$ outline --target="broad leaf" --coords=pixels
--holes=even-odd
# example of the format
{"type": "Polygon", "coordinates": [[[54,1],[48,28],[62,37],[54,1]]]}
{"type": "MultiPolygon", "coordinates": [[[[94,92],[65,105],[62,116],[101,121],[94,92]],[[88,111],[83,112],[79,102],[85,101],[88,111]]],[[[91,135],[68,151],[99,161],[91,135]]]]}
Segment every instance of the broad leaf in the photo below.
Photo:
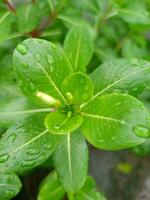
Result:
{"type": "Polygon", "coordinates": [[[149,133],[149,125],[150,127],[149,118],[150,120],[149,114],[142,103],[134,97],[124,94],[108,94],[101,97],[97,97],[90,102],[82,108],[82,112],[81,113],[84,117],[83,123],[81,128],[85,136],[89,142],[98,148],[102,149],[111,150],[115,150],[129,148],[145,142],[145,138],[149,133]]]}
{"type": "Polygon", "coordinates": [[[63,185],[66,191],[76,192],[77,191],[82,187],[85,181],[87,173],[88,157],[88,151],[86,143],[82,135],[81,135],[77,132],[73,132],[75,133],[69,133],[65,135],[64,135],[55,152],[54,155],[55,168],[57,172],[61,182],[63,185]]]}
{"type": "Polygon", "coordinates": [[[93,12],[97,14],[99,13],[99,10],[98,5],[96,1],[97,0],[79,0],[81,1],[72,0],[72,2],[74,5],[75,6],[79,9],[83,9],[85,11],[86,10],[93,13],[93,12]]]}
{"type": "Polygon", "coordinates": [[[150,18],[148,10],[146,8],[145,2],[140,0],[136,0],[132,1],[128,0],[125,0],[125,1],[121,7],[120,5],[117,9],[119,16],[123,18],[127,23],[138,24],[150,24],[150,18]]]}
{"type": "MultiPolygon", "coordinates": [[[[16,86],[12,84],[11,85],[6,83],[0,85],[0,120],[0,126],[6,127],[15,121],[15,120],[20,119],[20,116],[14,114],[15,111],[18,110],[16,111],[22,110],[26,110],[27,106],[29,108],[28,102],[26,98],[20,94],[20,92],[16,86]]],[[[22,114],[22,120],[24,116],[22,114]]]]}
{"type": "Polygon", "coordinates": [[[38,198],[36,199],[41,200],[51,200],[49,199],[62,200],[64,198],[65,192],[65,191],[58,178],[56,172],[51,172],[42,182],[40,185],[39,189],[38,198]]]}
{"type": "Polygon", "coordinates": [[[94,179],[92,177],[88,176],[84,185],[79,192],[75,194],[75,200],[106,200],[106,197],[101,193],[97,191],[96,185],[94,179]]]}
{"type": "Polygon", "coordinates": [[[82,116],[78,114],[75,114],[70,111],[66,112],[68,113],[54,112],[50,113],[46,116],[45,121],[45,125],[47,128],[51,133],[62,134],[66,134],[75,130],[81,125],[82,121],[82,116]]]}
{"type": "Polygon", "coordinates": [[[21,183],[17,175],[11,172],[0,171],[0,199],[5,200],[11,199],[15,196],[17,195],[21,188],[21,183]]]}
{"type": "Polygon", "coordinates": [[[150,82],[150,62],[139,59],[116,59],[105,63],[100,66],[90,75],[93,81],[95,89],[96,95],[97,96],[101,95],[105,93],[116,92],[125,92],[130,94],[135,95],[139,94],[150,82]]]}
{"type": "Polygon", "coordinates": [[[53,44],[47,41],[39,39],[27,39],[17,46],[16,50],[14,52],[13,61],[15,69],[15,74],[18,81],[18,84],[27,96],[36,99],[44,99],[49,100],[49,96],[48,98],[47,95],[53,96],[55,98],[61,100],[67,104],[67,101],[61,93],[60,88],[62,82],[72,71],[72,70],[65,56],[61,50],[53,44]]]}
{"type": "Polygon", "coordinates": [[[11,29],[12,19],[13,17],[11,13],[9,12],[2,12],[4,11],[0,12],[0,42],[1,42],[7,39],[10,33],[11,29]]]}
{"type": "Polygon", "coordinates": [[[69,98],[69,94],[70,96],[70,101],[73,101],[70,103],[76,104],[74,105],[79,105],[86,102],[91,99],[91,98],[93,95],[93,85],[91,79],[87,76],[83,74],[78,72],[79,73],[72,74],[65,79],[62,84],[62,91],[64,95],[65,96],[69,98]]]}
{"type": "Polygon", "coordinates": [[[19,32],[28,33],[34,30],[38,26],[40,18],[40,10],[38,6],[34,4],[30,4],[28,5],[22,6],[17,9],[17,22],[18,30],[19,32]]]}
{"type": "Polygon", "coordinates": [[[52,153],[53,152],[58,140],[57,136],[54,136],[48,132],[44,126],[44,119],[45,115],[41,114],[37,114],[33,115],[29,115],[26,119],[20,119],[16,124],[11,127],[1,136],[0,143],[0,168],[3,169],[12,169],[12,170],[17,172],[18,173],[22,173],[31,169],[39,165],[47,159],[52,153]]]}
{"type": "Polygon", "coordinates": [[[92,57],[93,51],[93,47],[94,47],[92,39],[88,29],[86,27],[82,26],[75,26],[70,30],[65,39],[64,46],[65,51],[67,56],[70,60],[72,64],[73,68],[75,72],[78,71],[84,72],[86,71],[86,67],[90,61],[92,57]]]}

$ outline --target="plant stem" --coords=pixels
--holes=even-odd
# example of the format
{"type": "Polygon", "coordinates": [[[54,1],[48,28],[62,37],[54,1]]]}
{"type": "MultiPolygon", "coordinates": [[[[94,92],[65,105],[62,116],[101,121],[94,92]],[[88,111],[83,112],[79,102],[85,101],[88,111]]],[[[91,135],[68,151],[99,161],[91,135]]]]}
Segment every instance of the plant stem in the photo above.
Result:
{"type": "Polygon", "coordinates": [[[54,10],[54,6],[52,0],[48,0],[49,6],[52,13],[54,10]]]}
{"type": "Polygon", "coordinates": [[[15,14],[16,14],[16,10],[12,2],[9,1],[11,0],[4,0],[4,3],[8,6],[9,10],[13,12],[15,14]]]}
{"type": "Polygon", "coordinates": [[[67,195],[69,200],[74,200],[74,193],[72,193],[68,192],[67,195]]]}

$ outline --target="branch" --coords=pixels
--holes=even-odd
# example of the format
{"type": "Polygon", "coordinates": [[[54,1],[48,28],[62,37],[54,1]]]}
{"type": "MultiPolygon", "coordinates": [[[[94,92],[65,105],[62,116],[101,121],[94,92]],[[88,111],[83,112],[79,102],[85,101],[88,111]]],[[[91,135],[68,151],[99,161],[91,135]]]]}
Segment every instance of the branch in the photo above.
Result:
{"type": "Polygon", "coordinates": [[[42,22],[39,27],[35,30],[29,33],[32,37],[39,37],[44,30],[49,26],[53,24],[55,19],[56,19],[57,15],[57,14],[58,13],[55,12],[51,13],[51,14],[48,18],[43,21],[42,22]]]}
{"type": "Polygon", "coordinates": [[[13,4],[8,0],[4,0],[5,5],[6,4],[9,9],[9,10],[15,14],[16,14],[16,10],[13,4]]]}

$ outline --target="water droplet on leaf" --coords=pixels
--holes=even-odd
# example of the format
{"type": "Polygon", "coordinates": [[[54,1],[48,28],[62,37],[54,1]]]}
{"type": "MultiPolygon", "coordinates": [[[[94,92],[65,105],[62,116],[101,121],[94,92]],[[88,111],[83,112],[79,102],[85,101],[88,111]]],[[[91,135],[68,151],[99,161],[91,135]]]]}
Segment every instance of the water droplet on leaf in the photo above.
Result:
{"type": "Polygon", "coordinates": [[[36,88],[32,82],[31,81],[30,86],[31,91],[35,91],[36,89],[36,88]]]}
{"type": "Polygon", "coordinates": [[[57,129],[61,128],[60,127],[59,124],[55,124],[54,128],[57,129]]]}
{"type": "Polygon", "coordinates": [[[7,154],[3,154],[5,155],[1,155],[0,158],[0,163],[4,163],[5,162],[9,159],[9,155],[7,154]]]}
{"type": "Polygon", "coordinates": [[[22,66],[22,68],[27,69],[29,65],[27,63],[23,63],[22,66]]]}
{"type": "Polygon", "coordinates": [[[17,47],[18,52],[22,54],[23,55],[25,55],[28,51],[27,47],[23,44],[19,44],[17,47]]]}
{"type": "Polygon", "coordinates": [[[23,81],[21,80],[18,81],[18,86],[22,86],[23,85],[23,81]]]}
{"type": "Polygon", "coordinates": [[[35,60],[38,62],[40,62],[41,58],[40,54],[36,54],[35,56],[35,60]]]}
{"type": "Polygon", "coordinates": [[[150,132],[148,128],[147,127],[140,125],[138,125],[133,128],[136,135],[143,138],[149,138],[150,136],[150,132]]]}
{"type": "Polygon", "coordinates": [[[53,62],[53,57],[50,55],[45,56],[47,57],[47,62],[50,64],[54,63],[53,62]]]}

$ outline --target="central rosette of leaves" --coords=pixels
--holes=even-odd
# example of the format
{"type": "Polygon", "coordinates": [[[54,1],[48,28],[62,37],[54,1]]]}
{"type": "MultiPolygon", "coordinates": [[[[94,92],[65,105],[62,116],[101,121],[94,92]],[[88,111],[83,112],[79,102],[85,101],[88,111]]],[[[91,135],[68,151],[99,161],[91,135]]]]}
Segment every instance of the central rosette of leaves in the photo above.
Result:
{"type": "Polygon", "coordinates": [[[64,79],[64,80],[61,85],[61,87],[58,93],[59,93],[59,101],[61,102],[59,106],[56,111],[48,114],[45,119],[45,125],[48,130],[52,133],[57,134],[66,134],[72,132],[81,126],[81,125],[83,121],[83,115],[82,117],[80,106],[87,102],[92,98],[93,94],[93,86],[92,82],[89,77],[88,77],[84,74],[80,72],[75,72],[77,73],[72,73],[64,79]]]}

